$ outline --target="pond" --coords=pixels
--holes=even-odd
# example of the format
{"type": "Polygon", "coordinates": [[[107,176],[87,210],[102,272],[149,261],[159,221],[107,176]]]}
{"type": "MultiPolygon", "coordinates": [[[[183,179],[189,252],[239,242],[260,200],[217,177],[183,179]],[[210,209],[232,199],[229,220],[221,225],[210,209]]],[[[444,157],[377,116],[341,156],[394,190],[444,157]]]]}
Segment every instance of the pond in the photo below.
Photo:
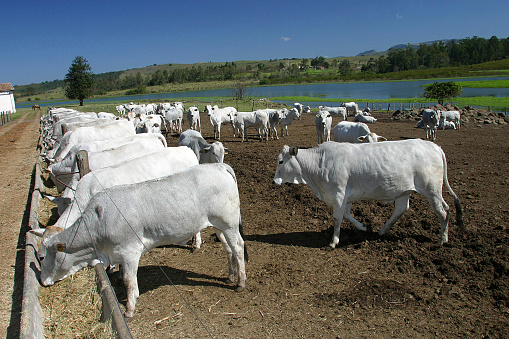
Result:
{"type": "MultiPolygon", "coordinates": [[[[466,81],[499,80],[509,79],[509,77],[485,77],[483,78],[473,78],[430,80],[379,82],[367,82],[315,84],[273,86],[253,87],[249,89],[248,96],[268,98],[286,96],[290,97],[298,96],[321,97],[325,101],[332,98],[350,98],[354,100],[359,98],[377,100],[396,98],[420,98],[424,91],[422,86],[437,81],[442,82],[453,81],[457,82],[466,81]]],[[[168,93],[147,94],[106,98],[87,99],[86,101],[91,103],[112,101],[117,102],[127,102],[141,100],[148,100],[161,101],[167,99],[193,97],[232,97],[232,89],[215,89],[210,90],[168,93]]],[[[467,97],[482,96],[509,97],[509,88],[464,88],[461,97],[467,97]]],[[[76,101],[54,101],[50,102],[40,102],[40,106],[55,106],[78,102],[76,101]]],[[[18,107],[31,107],[35,102],[17,104],[18,107]]]]}

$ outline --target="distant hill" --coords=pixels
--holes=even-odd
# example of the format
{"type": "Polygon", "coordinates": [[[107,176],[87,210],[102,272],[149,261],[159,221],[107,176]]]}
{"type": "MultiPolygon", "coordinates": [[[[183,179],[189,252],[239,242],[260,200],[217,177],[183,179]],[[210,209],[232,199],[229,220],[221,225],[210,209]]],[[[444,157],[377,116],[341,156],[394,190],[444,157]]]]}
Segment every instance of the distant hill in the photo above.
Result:
{"type": "Polygon", "coordinates": [[[379,52],[375,50],[374,49],[359,53],[359,54],[355,56],[378,56],[386,54],[392,49],[403,49],[407,47],[409,45],[415,48],[418,48],[420,44],[430,45],[434,43],[438,43],[440,42],[447,43],[453,40],[460,40],[458,39],[443,39],[441,40],[437,40],[419,43],[400,44],[392,46],[388,50],[380,52],[379,52]]]}

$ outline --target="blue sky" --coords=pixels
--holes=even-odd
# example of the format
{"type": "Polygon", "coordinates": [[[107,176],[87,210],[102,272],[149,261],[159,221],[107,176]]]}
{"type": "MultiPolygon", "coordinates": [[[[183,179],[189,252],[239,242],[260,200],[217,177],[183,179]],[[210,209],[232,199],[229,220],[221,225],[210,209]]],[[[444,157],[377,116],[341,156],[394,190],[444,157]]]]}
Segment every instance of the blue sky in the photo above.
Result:
{"type": "Polygon", "coordinates": [[[153,0],[51,1],[16,0],[4,2],[1,6],[3,31],[0,35],[0,82],[10,82],[15,86],[64,78],[74,58],[79,55],[88,59],[94,73],[123,70],[157,64],[175,63],[220,62],[243,60],[353,56],[367,50],[384,51],[396,44],[415,43],[443,39],[461,39],[473,36],[507,38],[509,34],[509,1],[490,0],[392,1],[368,0],[346,1],[259,0],[247,2],[226,0],[157,1],[153,0]]]}

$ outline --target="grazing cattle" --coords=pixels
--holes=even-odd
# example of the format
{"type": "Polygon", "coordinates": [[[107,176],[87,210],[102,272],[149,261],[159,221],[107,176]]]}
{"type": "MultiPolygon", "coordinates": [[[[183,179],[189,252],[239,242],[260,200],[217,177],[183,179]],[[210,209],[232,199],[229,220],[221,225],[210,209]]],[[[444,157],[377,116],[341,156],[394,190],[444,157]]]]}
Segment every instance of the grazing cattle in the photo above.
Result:
{"type": "Polygon", "coordinates": [[[89,164],[90,170],[94,170],[115,165],[122,162],[166,147],[166,141],[162,142],[160,137],[164,138],[161,134],[149,134],[157,137],[145,138],[136,138],[131,140],[123,138],[112,140],[84,143],[76,144],[61,161],[49,166],[50,178],[55,184],[59,192],[63,191],[65,187],[72,186],[74,181],[79,180],[78,170],[76,160],[76,153],[81,150],[86,150],[89,154],[89,164]]]}
{"type": "Polygon", "coordinates": [[[302,113],[312,113],[310,106],[307,106],[303,107],[303,109],[302,113]]]}
{"type": "Polygon", "coordinates": [[[333,116],[337,116],[342,117],[344,121],[347,120],[347,109],[344,107],[334,107],[322,106],[318,106],[319,111],[325,111],[329,113],[333,116]]]}
{"type": "Polygon", "coordinates": [[[386,141],[387,139],[383,137],[371,132],[368,126],[364,123],[359,123],[343,121],[336,125],[333,129],[333,135],[334,141],[339,142],[359,143],[364,142],[371,142],[386,141]]]}
{"type": "Polygon", "coordinates": [[[136,134],[134,127],[128,120],[117,120],[105,125],[85,127],[81,127],[73,131],[67,132],[62,138],[57,148],[54,149],[48,153],[49,158],[53,158],[57,162],[61,160],[74,145],[85,142],[94,141],[105,140],[123,137],[136,134]]]}
{"type": "Polygon", "coordinates": [[[178,142],[178,146],[186,146],[190,148],[194,153],[199,161],[200,164],[207,163],[222,163],[224,160],[224,156],[228,151],[221,142],[217,141],[211,144],[206,141],[198,131],[190,130],[185,130],[180,136],[178,142]]]}
{"type": "Polygon", "coordinates": [[[233,132],[233,136],[235,136],[235,129],[233,126],[233,115],[238,111],[233,107],[225,107],[220,109],[217,105],[211,106],[213,105],[207,105],[205,109],[209,117],[214,130],[214,139],[220,140],[221,134],[221,124],[232,124],[233,132]]]}
{"type": "Polygon", "coordinates": [[[186,115],[189,126],[190,129],[197,130],[201,133],[200,113],[198,108],[194,106],[191,106],[186,113],[186,115]]]}
{"type": "Polygon", "coordinates": [[[357,104],[354,102],[343,102],[345,103],[341,103],[340,106],[346,108],[348,114],[349,113],[350,115],[350,112],[352,116],[356,116],[355,115],[359,109],[357,104]]]}
{"type": "Polygon", "coordinates": [[[319,144],[323,143],[325,138],[325,141],[330,141],[330,135],[332,124],[332,119],[331,114],[326,111],[320,111],[316,114],[315,119],[316,130],[317,132],[318,144],[319,144]]]}
{"type": "MultiPolygon", "coordinates": [[[[198,165],[198,160],[192,151],[187,147],[169,147],[152,152],[117,164],[113,166],[96,169],[85,175],[72,186],[73,192],[72,199],[61,199],[57,202],[58,208],[63,210],[60,215],[54,226],[64,229],[68,228],[79,218],[93,196],[102,190],[111,187],[127,184],[131,184],[163,177],[187,168],[198,165]]],[[[43,229],[39,232],[42,237],[42,245],[46,242],[43,229]]],[[[44,257],[45,255],[43,247],[38,252],[39,257],[44,257]]]]}
{"type": "Polygon", "coordinates": [[[438,128],[442,129],[451,128],[449,124],[444,123],[446,122],[453,122],[455,127],[454,129],[460,129],[461,123],[461,115],[459,111],[440,111],[439,123],[439,127],[438,128]]]}
{"type": "Polygon", "coordinates": [[[242,231],[239,195],[235,175],[231,167],[225,164],[206,164],[192,167],[163,178],[134,184],[117,186],[103,190],[93,197],[79,219],[70,227],[49,237],[44,246],[46,255],[41,264],[40,282],[44,286],[50,286],[87,266],[121,264],[123,269],[123,281],[127,292],[126,317],[133,317],[136,303],[139,293],[137,275],[139,261],[142,254],[158,246],[179,243],[191,238],[196,233],[209,226],[213,226],[227,253],[229,273],[228,278],[233,282],[237,276],[238,291],[244,290],[246,281],[245,262],[245,249],[242,231]],[[146,206],[157,206],[157,208],[146,208],[146,206]],[[81,227],[84,222],[88,227],[81,227]]]}
{"type": "Polygon", "coordinates": [[[384,235],[409,207],[409,197],[412,192],[420,193],[427,199],[440,220],[441,228],[439,244],[448,242],[449,208],[442,196],[442,186],[445,185],[454,198],[457,224],[462,227],[462,211],[459,199],[450,186],[447,177],[447,164],[445,155],[440,147],[431,142],[418,139],[401,141],[390,141],[378,143],[355,144],[330,142],[308,149],[291,148],[285,145],[278,157],[278,164],[274,178],[274,182],[279,185],[283,183],[308,184],[318,198],[332,208],[335,225],[334,235],[329,246],[334,249],[339,241],[341,223],[344,218],[352,222],[357,229],[366,231],[367,227],[355,219],[350,213],[352,203],[361,200],[376,200],[386,202],[396,201],[394,213],[380,230],[379,235],[384,235]]]}
{"type": "Polygon", "coordinates": [[[35,103],[32,107],[32,108],[35,112],[35,110],[41,111],[41,109],[40,105],[36,104],[35,103]]]}
{"type": "Polygon", "coordinates": [[[249,127],[253,127],[257,128],[259,136],[261,141],[263,140],[263,136],[265,136],[268,142],[269,126],[269,116],[267,112],[263,110],[258,110],[253,112],[236,112],[233,119],[234,127],[239,130],[241,135],[242,141],[244,141],[244,137],[248,141],[247,128],[249,127]]]}
{"type": "Polygon", "coordinates": [[[377,119],[371,116],[367,116],[363,114],[356,114],[354,118],[355,123],[356,122],[369,123],[376,123],[377,119]]]}
{"type": "Polygon", "coordinates": [[[433,142],[436,138],[436,133],[438,125],[439,119],[439,113],[431,109],[425,109],[422,113],[422,119],[426,132],[426,139],[432,138],[433,142]]]}

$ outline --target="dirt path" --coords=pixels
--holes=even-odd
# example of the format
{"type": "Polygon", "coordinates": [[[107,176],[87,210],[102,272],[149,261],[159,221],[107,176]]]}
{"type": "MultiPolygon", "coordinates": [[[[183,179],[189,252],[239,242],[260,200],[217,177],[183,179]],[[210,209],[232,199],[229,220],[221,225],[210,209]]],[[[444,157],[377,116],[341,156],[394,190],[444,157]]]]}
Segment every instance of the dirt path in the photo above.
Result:
{"type": "Polygon", "coordinates": [[[39,132],[39,113],[30,112],[0,128],[0,175],[2,179],[0,183],[0,257],[0,277],[1,281],[0,296],[0,336],[7,338],[14,338],[19,336],[19,324],[21,308],[23,280],[24,245],[24,235],[27,225],[28,201],[33,169],[37,156],[37,143],[39,132]]]}

